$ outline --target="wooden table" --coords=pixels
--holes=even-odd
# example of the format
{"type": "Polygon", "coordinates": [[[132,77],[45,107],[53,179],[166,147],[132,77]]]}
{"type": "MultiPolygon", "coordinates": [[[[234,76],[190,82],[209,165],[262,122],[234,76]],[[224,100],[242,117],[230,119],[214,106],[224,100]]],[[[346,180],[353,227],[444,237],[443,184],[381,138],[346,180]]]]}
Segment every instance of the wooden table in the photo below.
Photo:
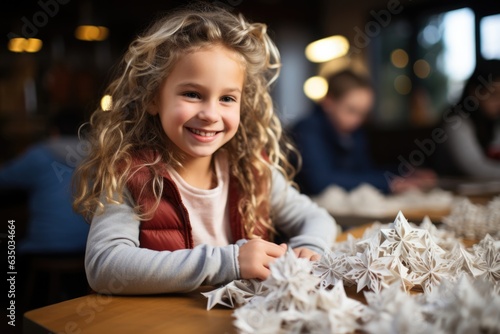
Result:
{"type": "MultiPolygon", "coordinates": [[[[382,223],[388,223],[393,222],[396,217],[397,211],[392,214],[387,216],[374,216],[344,215],[332,214],[338,224],[344,228],[348,228],[357,227],[371,223],[375,221],[378,221],[382,223]]],[[[433,209],[404,209],[402,211],[405,217],[411,222],[418,224],[422,221],[425,216],[429,217],[433,223],[442,223],[443,218],[450,214],[451,209],[443,209],[439,210],[433,209]]],[[[487,205],[494,197],[500,195],[497,193],[490,193],[492,194],[470,195],[465,196],[474,204],[487,205]]]]}
{"type": "MultiPolygon", "coordinates": [[[[118,333],[218,333],[237,333],[232,324],[232,310],[224,307],[216,307],[209,311],[206,310],[206,298],[198,291],[190,293],[148,296],[106,296],[93,294],[30,311],[24,314],[24,332],[37,334],[58,333],[70,334],[101,333],[109,334],[118,333]]],[[[348,231],[356,236],[361,236],[367,225],[348,231]]],[[[338,236],[339,241],[345,240],[348,234],[344,233],[338,236]]],[[[353,297],[355,289],[347,293],[353,297]]],[[[213,288],[209,287],[201,289],[207,291],[213,288]]]]}
{"type": "MultiPolygon", "coordinates": [[[[117,333],[215,333],[219,334],[236,332],[232,324],[232,309],[217,307],[209,311],[206,310],[206,298],[201,295],[199,290],[191,293],[148,296],[108,296],[93,294],[30,311],[24,314],[24,333],[59,333],[71,334],[98,333],[112,334],[117,333]]],[[[356,294],[355,287],[346,287],[347,296],[363,302],[363,294],[356,294]]],[[[368,224],[347,231],[357,238],[361,237],[368,224]]],[[[343,242],[347,237],[347,233],[343,233],[336,239],[343,242]]],[[[207,291],[212,288],[206,287],[201,290],[207,291]]]]}
{"type": "Polygon", "coordinates": [[[178,294],[147,296],[106,296],[94,294],[48,306],[27,312],[24,316],[24,333],[64,333],[68,334],[101,333],[109,334],[120,333],[235,333],[231,318],[232,310],[221,307],[217,307],[209,311],[206,310],[206,298],[198,291],[186,294],[178,294]]]}
{"type": "MultiPolygon", "coordinates": [[[[375,216],[371,217],[367,216],[345,215],[336,215],[332,214],[338,224],[344,228],[351,228],[372,223],[375,221],[378,221],[382,223],[388,223],[393,222],[397,215],[397,211],[391,215],[385,216],[375,216]]],[[[418,224],[420,224],[424,217],[427,216],[431,219],[432,222],[437,223],[441,223],[444,217],[450,214],[450,209],[438,210],[425,210],[421,209],[417,210],[411,210],[407,209],[402,211],[405,217],[411,222],[418,224]]]]}

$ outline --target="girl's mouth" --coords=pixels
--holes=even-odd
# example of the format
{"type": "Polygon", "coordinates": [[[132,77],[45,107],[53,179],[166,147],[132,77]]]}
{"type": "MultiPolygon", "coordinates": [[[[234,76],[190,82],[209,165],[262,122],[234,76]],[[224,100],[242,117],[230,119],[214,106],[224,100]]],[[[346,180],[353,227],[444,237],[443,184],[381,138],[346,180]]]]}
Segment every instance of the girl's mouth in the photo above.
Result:
{"type": "Polygon", "coordinates": [[[194,128],[186,127],[187,131],[188,130],[192,137],[194,139],[199,143],[204,143],[206,144],[211,143],[215,141],[221,136],[218,135],[224,131],[203,130],[194,128]]]}
{"type": "Polygon", "coordinates": [[[200,136],[205,137],[212,137],[216,135],[216,134],[220,132],[221,131],[209,131],[201,130],[193,128],[191,128],[187,127],[188,130],[193,133],[200,136]]]}

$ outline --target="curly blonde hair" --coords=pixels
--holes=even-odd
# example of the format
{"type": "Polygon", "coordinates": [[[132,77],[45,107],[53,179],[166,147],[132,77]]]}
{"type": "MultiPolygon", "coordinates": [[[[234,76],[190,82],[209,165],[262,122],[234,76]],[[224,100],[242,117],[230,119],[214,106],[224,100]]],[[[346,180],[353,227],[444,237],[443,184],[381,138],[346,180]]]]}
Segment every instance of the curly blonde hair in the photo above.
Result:
{"type": "Polygon", "coordinates": [[[159,88],[183,54],[214,44],[222,45],[242,56],[246,71],[241,103],[240,125],[234,137],[223,146],[227,149],[231,173],[237,181],[241,195],[238,205],[245,231],[249,237],[257,237],[261,230],[258,225],[263,226],[267,232],[274,232],[269,216],[270,212],[269,196],[271,181],[271,168],[277,168],[291,183],[295,169],[287,160],[287,155],[293,148],[283,136],[281,123],[275,113],[269,91],[271,85],[278,77],[281,64],[278,50],[266,32],[267,26],[261,23],[250,23],[241,15],[237,16],[221,8],[205,5],[199,7],[179,10],[159,20],[131,43],[121,62],[116,76],[105,92],[113,97],[111,110],[96,109],[91,118],[87,138],[90,147],[89,154],[76,170],[74,182],[76,190],[74,208],[89,219],[103,211],[105,203],[124,203],[124,188],[136,169],[133,165],[133,156],[145,149],[155,152],[155,158],[143,163],[154,173],[151,188],[145,190],[155,195],[156,204],[145,213],[138,206],[133,209],[141,220],[151,217],[161,201],[163,185],[162,171],[166,165],[180,166],[181,162],[172,143],[166,135],[157,116],[151,115],[146,111],[158,93],[159,88]]]}

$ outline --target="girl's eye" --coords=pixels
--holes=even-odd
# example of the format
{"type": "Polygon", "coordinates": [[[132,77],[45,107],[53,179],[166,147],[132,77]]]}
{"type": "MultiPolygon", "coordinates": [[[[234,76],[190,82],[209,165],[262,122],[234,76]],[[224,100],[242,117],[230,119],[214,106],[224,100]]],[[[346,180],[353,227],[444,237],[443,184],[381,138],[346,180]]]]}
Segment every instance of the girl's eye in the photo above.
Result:
{"type": "Polygon", "coordinates": [[[225,103],[236,102],[236,99],[230,96],[223,96],[220,100],[225,103]]]}
{"type": "Polygon", "coordinates": [[[183,95],[184,96],[191,99],[199,99],[200,97],[200,95],[198,93],[194,92],[187,92],[183,93],[183,95]]]}

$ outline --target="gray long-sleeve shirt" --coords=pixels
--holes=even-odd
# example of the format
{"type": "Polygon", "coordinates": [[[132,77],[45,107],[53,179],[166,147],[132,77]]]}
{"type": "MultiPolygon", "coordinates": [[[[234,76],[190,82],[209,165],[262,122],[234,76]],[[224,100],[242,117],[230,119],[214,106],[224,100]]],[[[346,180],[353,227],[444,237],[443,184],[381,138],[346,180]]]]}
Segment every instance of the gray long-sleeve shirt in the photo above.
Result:
{"type": "MultiPolygon", "coordinates": [[[[455,168],[465,175],[476,178],[496,179],[500,178],[500,162],[492,159],[485,155],[476,138],[475,130],[471,121],[467,119],[461,119],[461,122],[456,125],[448,125],[445,129],[448,136],[448,140],[445,144],[452,161],[456,164],[455,168]]],[[[500,137],[500,122],[497,121],[495,131],[495,141],[500,137]]]]}
{"type": "MultiPolygon", "coordinates": [[[[101,293],[124,294],[147,294],[191,291],[203,285],[219,285],[240,278],[238,260],[239,248],[246,240],[240,240],[231,245],[218,247],[203,244],[190,249],[172,251],[157,251],[139,247],[139,233],[140,221],[135,218],[131,202],[122,204],[106,204],[104,213],[93,218],[88,238],[85,263],[88,281],[93,290],[101,293]]],[[[274,170],[272,176],[271,203],[273,223],[276,229],[284,234],[289,240],[289,247],[306,247],[319,253],[331,246],[335,239],[337,228],[334,220],[329,214],[288,184],[282,174],[274,170]]]]}

